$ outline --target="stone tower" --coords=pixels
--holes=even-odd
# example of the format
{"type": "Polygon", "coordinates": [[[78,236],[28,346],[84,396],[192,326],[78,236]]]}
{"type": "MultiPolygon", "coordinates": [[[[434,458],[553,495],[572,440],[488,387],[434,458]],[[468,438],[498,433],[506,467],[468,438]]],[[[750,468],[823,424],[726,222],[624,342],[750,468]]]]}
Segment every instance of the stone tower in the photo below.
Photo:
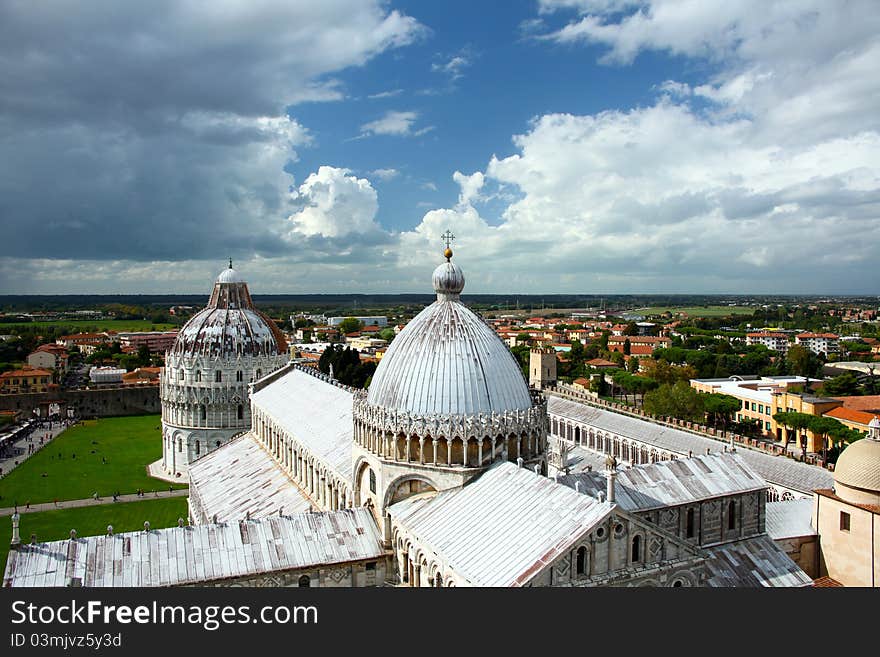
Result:
{"type": "Polygon", "coordinates": [[[251,427],[248,385],[284,365],[289,359],[286,340],[272,320],[255,308],[246,283],[232,267],[231,265],[218,276],[207,307],[195,315],[182,327],[172,348],[166,353],[165,366],[160,375],[160,397],[162,406],[163,468],[169,475],[186,474],[191,461],[219,447],[235,435],[251,427]]]}
{"type": "Polygon", "coordinates": [[[529,373],[529,384],[533,387],[539,390],[554,386],[557,381],[557,365],[556,352],[554,348],[550,347],[546,348],[534,348],[530,350],[529,373]]]}

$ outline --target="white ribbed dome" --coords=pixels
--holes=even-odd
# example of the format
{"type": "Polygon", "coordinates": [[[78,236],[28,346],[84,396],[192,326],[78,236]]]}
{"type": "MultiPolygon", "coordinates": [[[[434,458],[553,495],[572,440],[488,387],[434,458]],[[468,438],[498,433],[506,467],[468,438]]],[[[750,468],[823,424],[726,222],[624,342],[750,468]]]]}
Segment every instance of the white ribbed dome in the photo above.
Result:
{"type": "Polygon", "coordinates": [[[530,409],[533,404],[527,384],[518,364],[508,348],[485,322],[459,301],[459,294],[464,285],[464,277],[459,266],[446,262],[435,270],[432,280],[439,299],[412,319],[393,341],[378,365],[367,394],[367,404],[392,410],[416,414],[465,415],[530,409]]]}

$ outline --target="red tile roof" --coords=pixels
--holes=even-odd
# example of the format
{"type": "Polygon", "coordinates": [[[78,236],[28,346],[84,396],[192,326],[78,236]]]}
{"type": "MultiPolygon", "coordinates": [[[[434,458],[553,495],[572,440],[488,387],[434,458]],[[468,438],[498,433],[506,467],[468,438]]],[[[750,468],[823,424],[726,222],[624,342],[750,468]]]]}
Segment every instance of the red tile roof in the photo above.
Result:
{"type": "Polygon", "coordinates": [[[851,396],[833,397],[842,402],[844,407],[859,411],[880,413],[880,395],[867,395],[863,396],[851,396]]]}
{"type": "Polygon", "coordinates": [[[876,414],[856,410],[844,407],[837,407],[826,412],[824,415],[843,421],[847,421],[860,424],[867,426],[876,414]]]}

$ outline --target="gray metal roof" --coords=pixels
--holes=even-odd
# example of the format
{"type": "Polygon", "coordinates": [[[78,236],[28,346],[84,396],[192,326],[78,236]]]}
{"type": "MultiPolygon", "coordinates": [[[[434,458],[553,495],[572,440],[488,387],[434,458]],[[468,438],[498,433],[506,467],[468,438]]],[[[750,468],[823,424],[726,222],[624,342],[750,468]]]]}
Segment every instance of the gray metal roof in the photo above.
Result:
{"type": "MultiPolygon", "coordinates": [[[[591,469],[595,472],[600,472],[604,469],[606,456],[594,450],[591,450],[576,444],[575,446],[569,446],[567,465],[571,474],[576,474],[581,472],[585,472],[591,469]]],[[[550,436],[547,440],[551,443],[558,439],[554,436],[550,436]]]]}
{"type": "Polygon", "coordinates": [[[243,520],[249,513],[251,518],[258,518],[285,513],[291,514],[310,510],[312,506],[307,497],[296,487],[278,464],[265,450],[253,434],[247,433],[192,463],[189,470],[190,480],[190,496],[194,502],[193,507],[199,509],[204,515],[203,520],[208,521],[216,515],[219,522],[243,520]]]}
{"type": "Polygon", "coordinates": [[[611,512],[611,506],[562,486],[525,468],[506,462],[495,466],[463,488],[442,492],[428,499],[414,497],[389,507],[392,518],[442,559],[459,575],[475,586],[522,586],[548,565],[611,512]]]}
{"type": "MultiPolygon", "coordinates": [[[[766,482],[735,454],[722,453],[662,462],[619,470],[615,484],[616,502],[626,511],[640,511],[701,501],[706,499],[767,489],[766,482]]],[[[585,472],[561,476],[558,482],[574,489],[577,482],[580,492],[595,497],[606,491],[607,479],[603,472],[585,472]]]]}
{"type": "Polygon", "coordinates": [[[347,481],[352,481],[352,450],[353,438],[352,393],[350,389],[336,385],[301,369],[289,366],[286,372],[270,383],[252,393],[251,400],[254,406],[263,410],[316,457],[347,481]]]}
{"type": "Polygon", "coordinates": [[[812,586],[812,579],[766,535],[763,535],[705,549],[710,555],[706,562],[710,577],[704,585],[711,587],[789,587],[812,586]]]}
{"type": "MultiPolygon", "coordinates": [[[[589,405],[559,398],[551,395],[548,399],[548,413],[553,417],[560,417],[583,423],[598,429],[614,433],[648,445],[680,455],[686,455],[691,452],[695,455],[706,454],[707,450],[717,452],[722,448],[723,442],[589,405]]],[[[832,488],[833,478],[831,473],[819,467],[798,462],[783,456],[775,456],[744,448],[738,448],[737,452],[750,467],[767,481],[780,486],[805,493],[821,488],[832,488]]]]}
{"type": "MultiPolygon", "coordinates": [[[[391,343],[377,368],[368,392],[367,403],[387,409],[422,415],[467,415],[530,409],[532,402],[527,383],[513,355],[493,330],[459,300],[457,293],[441,293],[442,286],[438,291],[438,299],[412,319],[391,343]]],[[[465,283],[457,278],[461,271],[447,273],[445,264],[440,266],[444,273],[440,278],[452,290],[465,283]]]]}
{"type": "Polygon", "coordinates": [[[766,533],[775,540],[779,540],[816,535],[816,531],[812,526],[811,522],[813,508],[815,503],[813,498],[808,498],[786,501],[770,502],[766,503],[766,533]]]}
{"type": "Polygon", "coordinates": [[[371,513],[365,507],[326,513],[309,513],[222,524],[201,525],[78,538],[24,546],[10,552],[2,586],[68,586],[75,579],[83,587],[159,587],[201,583],[273,572],[383,557],[381,538],[371,513]]]}

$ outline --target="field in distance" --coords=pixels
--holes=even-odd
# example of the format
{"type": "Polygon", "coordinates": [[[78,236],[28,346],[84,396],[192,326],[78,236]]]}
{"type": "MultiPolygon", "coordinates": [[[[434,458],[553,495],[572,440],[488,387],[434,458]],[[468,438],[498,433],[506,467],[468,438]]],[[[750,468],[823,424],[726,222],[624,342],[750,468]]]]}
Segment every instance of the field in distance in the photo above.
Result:
{"type": "Polygon", "coordinates": [[[37,328],[70,327],[77,332],[104,331],[128,332],[161,331],[172,330],[179,327],[173,324],[164,323],[158,324],[154,323],[149,320],[56,320],[54,321],[39,321],[10,324],[0,324],[0,328],[3,332],[15,333],[16,329],[37,328]]]}
{"type": "Polygon", "coordinates": [[[734,306],[681,306],[677,307],[655,307],[639,308],[628,312],[642,314],[646,316],[653,315],[661,315],[668,312],[674,316],[680,313],[686,313],[691,317],[720,317],[732,315],[752,315],[756,309],[750,307],[734,306]]]}
{"type": "MultiPolygon", "coordinates": [[[[121,494],[135,493],[139,488],[147,492],[156,489],[168,490],[169,483],[147,476],[146,466],[162,457],[160,415],[146,415],[89,420],[65,430],[58,437],[0,480],[0,507],[19,505],[90,498],[95,491],[103,498],[110,498],[117,491],[121,494]]],[[[39,430],[34,434],[36,443],[39,435],[39,430]]],[[[186,488],[177,483],[174,488],[186,488]]]]}

